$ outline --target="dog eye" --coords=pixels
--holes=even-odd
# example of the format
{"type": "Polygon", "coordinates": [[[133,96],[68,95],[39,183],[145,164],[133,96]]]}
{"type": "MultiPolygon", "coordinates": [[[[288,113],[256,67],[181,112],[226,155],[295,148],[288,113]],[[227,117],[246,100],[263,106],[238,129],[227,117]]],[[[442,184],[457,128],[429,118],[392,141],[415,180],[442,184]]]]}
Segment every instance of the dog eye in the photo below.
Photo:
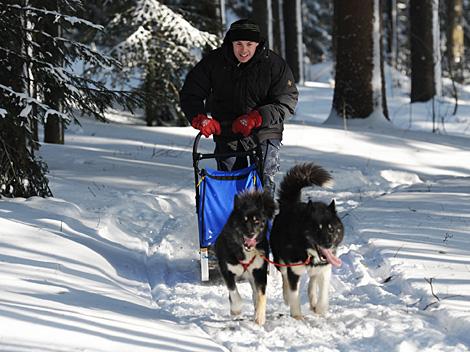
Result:
{"type": "Polygon", "coordinates": [[[331,230],[332,229],[332,225],[330,224],[328,224],[328,230],[331,230]]]}
{"type": "Polygon", "coordinates": [[[248,217],[246,216],[244,216],[244,221],[247,222],[248,221],[248,217]]]}
{"type": "Polygon", "coordinates": [[[318,224],[320,225],[318,226],[320,230],[324,227],[323,226],[322,224],[318,224]]]}

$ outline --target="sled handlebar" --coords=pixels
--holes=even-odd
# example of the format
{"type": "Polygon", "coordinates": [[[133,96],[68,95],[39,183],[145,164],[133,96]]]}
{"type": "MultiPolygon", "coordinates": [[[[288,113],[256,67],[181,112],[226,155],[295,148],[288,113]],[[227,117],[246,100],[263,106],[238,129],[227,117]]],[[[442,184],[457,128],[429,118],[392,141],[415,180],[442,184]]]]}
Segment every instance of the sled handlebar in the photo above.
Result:
{"type": "Polygon", "coordinates": [[[200,160],[209,159],[235,157],[252,156],[256,156],[257,152],[257,148],[256,146],[248,150],[244,151],[237,151],[226,153],[202,153],[198,152],[198,148],[200,140],[202,136],[202,132],[199,132],[194,141],[193,146],[193,165],[196,169],[200,160]]]}

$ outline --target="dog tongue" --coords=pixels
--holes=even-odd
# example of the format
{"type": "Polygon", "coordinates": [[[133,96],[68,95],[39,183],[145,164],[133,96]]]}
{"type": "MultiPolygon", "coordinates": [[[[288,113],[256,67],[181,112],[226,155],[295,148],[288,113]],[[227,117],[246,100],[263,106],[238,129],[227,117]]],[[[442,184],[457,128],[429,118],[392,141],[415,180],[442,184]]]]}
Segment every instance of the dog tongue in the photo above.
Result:
{"type": "Polygon", "coordinates": [[[323,255],[326,259],[328,263],[332,264],[333,266],[337,267],[341,266],[342,262],[342,261],[331,252],[331,250],[323,248],[320,248],[320,250],[323,255]]]}
{"type": "Polygon", "coordinates": [[[257,243],[256,238],[246,238],[245,236],[244,241],[244,243],[246,247],[250,248],[255,247],[257,243]]]}

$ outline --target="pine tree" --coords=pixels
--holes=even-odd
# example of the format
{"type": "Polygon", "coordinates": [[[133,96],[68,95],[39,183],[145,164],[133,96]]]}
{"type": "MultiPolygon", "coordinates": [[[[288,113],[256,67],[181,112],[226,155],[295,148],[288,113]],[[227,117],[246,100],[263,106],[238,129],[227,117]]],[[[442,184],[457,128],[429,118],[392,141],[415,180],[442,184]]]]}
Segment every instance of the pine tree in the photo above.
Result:
{"type": "Polygon", "coordinates": [[[173,12],[180,14],[192,25],[200,30],[222,36],[224,33],[223,23],[224,21],[222,9],[223,3],[224,0],[200,0],[196,1],[192,0],[162,0],[161,3],[168,6],[173,12]]]}
{"type": "Polygon", "coordinates": [[[34,130],[35,122],[43,123],[51,116],[55,116],[65,123],[77,121],[76,112],[90,114],[104,121],[104,111],[115,102],[129,108],[136,102],[130,93],[108,90],[103,84],[75,74],[71,68],[74,61],[78,60],[108,67],[118,65],[117,61],[104,56],[84,45],[68,38],[55,31],[45,30],[45,24],[55,23],[64,31],[71,30],[77,26],[100,28],[87,21],[74,16],[74,10],[79,4],[80,0],[58,0],[53,6],[61,11],[46,8],[41,0],[17,0],[0,3],[0,78],[0,163],[0,194],[8,197],[51,196],[46,176],[47,166],[35,157],[34,130]],[[53,95],[60,91],[60,99],[53,95]],[[61,104],[55,104],[59,99],[61,104]]]}
{"type": "Polygon", "coordinates": [[[312,63],[320,62],[331,58],[332,44],[332,34],[333,2],[329,0],[305,0],[302,2],[303,14],[302,20],[303,34],[303,40],[306,49],[305,54],[312,63]]]}
{"type": "Polygon", "coordinates": [[[201,53],[220,44],[220,39],[215,35],[198,30],[180,15],[156,0],[138,0],[126,13],[117,15],[110,23],[107,28],[107,32],[115,33],[124,27],[128,29],[124,38],[110,50],[110,54],[123,64],[123,70],[115,71],[116,77],[115,85],[126,84],[130,81],[142,82],[133,88],[137,89],[144,88],[148,96],[146,102],[152,101],[153,106],[145,110],[153,115],[145,117],[148,124],[150,120],[152,125],[173,124],[181,124],[184,120],[178,104],[179,98],[178,93],[182,86],[184,78],[187,72],[194,64],[201,53]],[[146,77],[151,71],[155,76],[155,82],[151,83],[151,77],[146,77]],[[198,51],[199,55],[195,55],[198,51]]]}

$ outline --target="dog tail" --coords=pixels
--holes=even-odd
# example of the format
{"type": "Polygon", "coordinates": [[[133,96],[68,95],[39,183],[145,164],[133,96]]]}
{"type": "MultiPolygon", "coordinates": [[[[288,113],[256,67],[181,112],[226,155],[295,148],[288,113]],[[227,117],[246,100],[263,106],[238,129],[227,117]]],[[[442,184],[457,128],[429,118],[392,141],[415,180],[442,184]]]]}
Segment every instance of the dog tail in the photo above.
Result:
{"type": "Polygon", "coordinates": [[[288,206],[296,202],[300,202],[301,191],[303,187],[316,185],[317,186],[331,186],[333,179],[329,172],[319,166],[312,163],[304,163],[295,166],[290,169],[285,176],[280,185],[280,188],[278,194],[280,199],[278,199],[280,207],[288,206]]]}

